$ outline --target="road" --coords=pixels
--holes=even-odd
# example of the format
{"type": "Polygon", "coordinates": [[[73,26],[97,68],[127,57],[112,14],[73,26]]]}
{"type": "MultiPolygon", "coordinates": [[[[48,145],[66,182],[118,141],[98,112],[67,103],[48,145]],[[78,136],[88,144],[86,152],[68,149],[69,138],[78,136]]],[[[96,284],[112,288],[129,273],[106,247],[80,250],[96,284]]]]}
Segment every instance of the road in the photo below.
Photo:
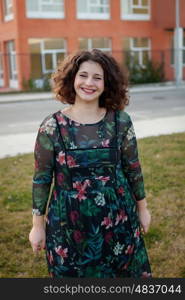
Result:
{"type": "MultiPolygon", "coordinates": [[[[175,132],[185,131],[185,89],[170,90],[151,92],[130,93],[130,105],[125,109],[130,115],[135,126],[137,137],[143,137],[151,135],[165,134],[175,132]]],[[[1,124],[0,129],[0,145],[1,143],[0,157],[4,157],[6,155],[15,155],[18,153],[32,152],[36,134],[40,123],[46,116],[64,107],[64,105],[57,101],[51,99],[51,100],[27,102],[0,104],[0,120],[1,124]]]]}
{"type": "MultiPolygon", "coordinates": [[[[1,122],[0,131],[0,135],[14,134],[35,132],[37,130],[40,123],[47,115],[60,109],[65,106],[59,102],[55,100],[44,100],[46,101],[21,102],[16,103],[0,104],[0,124],[1,122]]],[[[146,93],[134,93],[130,95],[130,105],[126,107],[126,111],[131,115],[133,121],[146,120],[158,118],[176,116],[180,116],[185,115],[185,89],[178,89],[180,90],[161,91],[146,93]]]]}

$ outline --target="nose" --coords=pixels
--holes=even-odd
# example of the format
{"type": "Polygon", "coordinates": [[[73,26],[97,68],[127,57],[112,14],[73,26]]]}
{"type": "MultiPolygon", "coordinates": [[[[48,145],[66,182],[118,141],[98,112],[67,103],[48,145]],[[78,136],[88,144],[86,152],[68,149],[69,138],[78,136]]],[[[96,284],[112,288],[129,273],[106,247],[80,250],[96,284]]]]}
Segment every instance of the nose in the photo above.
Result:
{"type": "Polygon", "coordinates": [[[89,86],[93,85],[93,78],[89,76],[89,77],[86,78],[85,83],[85,84],[89,86]]]}

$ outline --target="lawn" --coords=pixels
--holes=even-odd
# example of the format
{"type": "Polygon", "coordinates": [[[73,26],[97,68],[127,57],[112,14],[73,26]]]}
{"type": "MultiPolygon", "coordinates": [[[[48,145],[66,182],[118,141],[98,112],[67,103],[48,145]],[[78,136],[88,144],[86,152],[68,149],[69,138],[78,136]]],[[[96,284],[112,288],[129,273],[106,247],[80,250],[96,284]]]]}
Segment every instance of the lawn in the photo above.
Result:
{"type": "MultiPolygon", "coordinates": [[[[153,277],[160,278],[174,277],[185,278],[185,204],[185,133],[181,133],[157,137],[146,138],[138,140],[138,146],[144,177],[148,204],[152,217],[151,227],[149,233],[145,236],[145,240],[152,267],[153,277]]],[[[47,269],[45,261],[45,253],[41,252],[38,256],[34,256],[28,240],[28,235],[32,224],[31,207],[31,184],[33,172],[33,154],[27,154],[14,157],[10,157],[0,160],[0,217],[1,221],[0,232],[0,278],[48,277],[47,269]]]]}

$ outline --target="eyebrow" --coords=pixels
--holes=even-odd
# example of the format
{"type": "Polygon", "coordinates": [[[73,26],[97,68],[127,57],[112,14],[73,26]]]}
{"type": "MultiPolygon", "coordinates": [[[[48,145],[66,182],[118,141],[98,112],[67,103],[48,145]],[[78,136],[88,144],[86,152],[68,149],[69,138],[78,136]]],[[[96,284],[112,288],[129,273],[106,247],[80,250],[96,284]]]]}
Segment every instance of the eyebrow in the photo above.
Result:
{"type": "MultiPolygon", "coordinates": [[[[104,77],[102,76],[104,75],[96,73],[92,75],[99,76],[104,77]]],[[[79,73],[83,73],[88,74],[88,72],[84,71],[79,71],[79,73]]]]}

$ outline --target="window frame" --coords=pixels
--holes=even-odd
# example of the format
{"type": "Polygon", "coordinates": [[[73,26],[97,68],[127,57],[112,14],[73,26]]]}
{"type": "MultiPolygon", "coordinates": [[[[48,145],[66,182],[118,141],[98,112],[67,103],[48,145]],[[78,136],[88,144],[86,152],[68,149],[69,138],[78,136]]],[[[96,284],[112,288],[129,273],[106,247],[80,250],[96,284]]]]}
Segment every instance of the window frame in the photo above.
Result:
{"type": "Polygon", "coordinates": [[[4,21],[6,22],[10,21],[14,19],[13,6],[13,0],[4,0],[3,3],[3,9],[4,21]],[[8,12],[11,8],[12,10],[12,12],[10,13],[8,12]],[[7,13],[6,11],[7,10],[7,13]]]}
{"type": "Polygon", "coordinates": [[[111,38],[105,37],[83,37],[79,38],[79,42],[80,44],[80,39],[85,39],[87,40],[87,45],[88,45],[87,49],[82,49],[85,50],[91,51],[91,50],[95,48],[93,47],[92,48],[93,43],[93,39],[108,39],[109,45],[111,47],[107,48],[96,48],[97,49],[98,49],[104,52],[112,52],[112,43],[111,38]]]}
{"type": "Polygon", "coordinates": [[[3,54],[0,50],[0,87],[4,86],[4,74],[3,69],[4,71],[3,64],[3,54]]]}
{"type": "Polygon", "coordinates": [[[9,81],[10,87],[14,88],[18,88],[18,73],[17,60],[17,56],[15,48],[15,42],[14,40],[10,40],[6,42],[6,47],[8,55],[8,59],[9,73],[9,81]]]}
{"type": "MultiPolygon", "coordinates": [[[[135,21],[133,20],[140,21],[149,21],[151,18],[151,0],[148,0],[148,5],[146,6],[141,5],[143,4],[138,5],[134,5],[133,2],[133,0],[119,0],[121,1],[120,5],[121,9],[120,8],[121,15],[121,19],[124,20],[128,20],[135,21]],[[124,9],[126,6],[127,5],[127,11],[130,4],[131,5],[131,9],[136,8],[147,8],[148,10],[148,14],[142,14],[136,13],[138,14],[131,12],[133,13],[126,13],[125,14],[124,9]],[[127,1],[127,3],[126,2],[123,1],[127,1]],[[124,4],[126,3],[126,5],[124,4]]],[[[137,0],[141,3],[142,0],[137,0]]]]}
{"type": "Polygon", "coordinates": [[[144,58],[143,57],[143,51],[147,51],[148,53],[149,59],[151,59],[151,39],[148,37],[128,37],[129,39],[129,48],[128,50],[131,54],[132,57],[132,53],[139,53],[138,56],[138,62],[140,66],[144,68],[145,66],[145,64],[143,62],[144,58]],[[135,47],[134,44],[134,39],[138,39],[140,38],[144,38],[148,39],[148,47],[135,47]]]}
{"type": "Polygon", "coordinates": [[[63,39],[64,43],[64,48],[62,49],[46,49],[44,48],[44,44],[45,40],[43,39],[41,42],[41,58],[42,70],[43,74],[47,74],[53,72],[57,67],[57,54],[60,53],[64,53],[64,57],[65,56],[67,52],[66,45],[66,41],[67,40],[63,39]],[[52,65],[54,66],[53,69],[47,70],[46,66],[46,62],[45,57],[46,54],[52,54],[52,65]]]}
{"type": "Polygon", "coordinates": [[[85,20],[85,19],[92,20],[110,20],[110,4],[111,6],[110,0],[106,0],[108,1],[108,4],[102,5],[100,4],[99,0],[95,0],[99,2],[99,5],[92,5],[90,1],[92,0],[86,0],[87,2],[87,12],[83,13],[78,11],[79,3],[77,3],[81,0],[76,0],[76,16],[80,21],[80,19],[85,20]],[[94,13],[90,11],[92,7],[107,7],[109,8],[109,12],[107,13],[94,13]]]}
{"type": "MultiPolygon", "coordinates": [[[[46,49],[44,45],[44,44],[47,39],[54,40],[59,38],[44,38],[42,39],[38,38],[38,42],[40,50],[38,54],[40,55],[41,63],[41,71],[43,75],[46,74],[48,74],[56,70],[57,64],[57,54],[60,53],[64,53],[64,56],[67,55],[67,43],[65,38],[60,38],[63,40],[64,44],[64,48],[56,49],[46,49]],[[46,64],[45,55],[48,54],[52,54],[52,61],[53,69],[47,69],[46,64]]],[[[28,41],[28,44],[31,45],[31,44],[29,41],[33,39],[31,37],[28,41]]],[[[30,55],[32,55],[32,53],[30,50],[30,55]]]]}
{"type": "MultiPolygon", "coordinates": [[[[44,12],[42,10],[42,5],[46,3],[43,3],[44,0],[37,0],[38,4],[38,11],[29,11],[28,8],[28,1],[30,0],[26,0],[26,13],[27,18],[36,19],[64,19],[65,17],[65,5],[64,0],[61,0],[62,8],[63,6],[63,11],[59,12],[48,12],[50,11],[44,12]]],[[[49,5],[52,5],[52,3],[49,3],[49,5]]],[[[50,2],[53,0],[49,0],[50,2]]]]}

